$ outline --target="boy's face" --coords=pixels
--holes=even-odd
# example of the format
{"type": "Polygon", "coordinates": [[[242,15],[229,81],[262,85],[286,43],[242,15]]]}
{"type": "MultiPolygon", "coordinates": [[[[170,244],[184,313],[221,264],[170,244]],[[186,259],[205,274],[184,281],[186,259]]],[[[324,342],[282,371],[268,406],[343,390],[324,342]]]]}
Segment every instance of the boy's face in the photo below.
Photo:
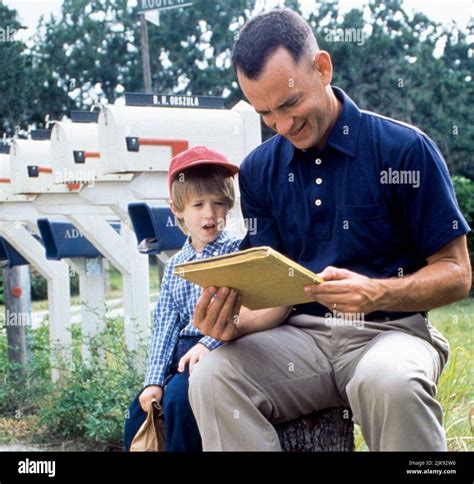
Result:
{"type": "Polygon", "coordinates": [[[223,227],[229,209],[223,198],[219,196],[210,194],[204,195],[192,195],[186,204],[183,212],[178,212],[172,206],[172,209],[176,216],[184,219],[184,223],[191,236],[193,248],[199,252],[203,249],[205,245],[216,240],[223,227]]]}

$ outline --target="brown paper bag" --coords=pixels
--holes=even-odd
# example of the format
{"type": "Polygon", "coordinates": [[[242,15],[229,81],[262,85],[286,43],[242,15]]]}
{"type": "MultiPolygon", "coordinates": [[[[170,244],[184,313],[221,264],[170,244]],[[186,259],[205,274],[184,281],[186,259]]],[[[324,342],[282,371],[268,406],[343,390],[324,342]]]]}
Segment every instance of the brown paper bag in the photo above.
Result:
{"type": "Polygon", "coordinates": [[[160,452],[164,451],[164,436],[165,430],[163,413],[162,408],[155,400],[152,400],[151,409],[148,413],[147,418],[138,431],[133,440],[130,449],[131,452],[160,452]]]}

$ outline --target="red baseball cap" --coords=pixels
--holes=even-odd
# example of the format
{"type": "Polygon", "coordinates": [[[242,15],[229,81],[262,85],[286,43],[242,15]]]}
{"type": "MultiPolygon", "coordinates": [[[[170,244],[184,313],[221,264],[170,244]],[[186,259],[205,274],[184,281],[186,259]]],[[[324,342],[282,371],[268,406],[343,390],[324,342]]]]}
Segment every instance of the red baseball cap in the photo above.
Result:
{"type": "Polygon", "coordinates": [[[223,155],[220,153],[204,146],[195,146],[178,154],[172,158],[169,169],[168,178],[168,184],[170,195],[171,193],[171,185],[174,178],[177,174],[190,167],[205,164],[215,165],[220,166],[228,170],[230,176],[232,176],[239,172],[239,166],[232,163],[223,155]]]}

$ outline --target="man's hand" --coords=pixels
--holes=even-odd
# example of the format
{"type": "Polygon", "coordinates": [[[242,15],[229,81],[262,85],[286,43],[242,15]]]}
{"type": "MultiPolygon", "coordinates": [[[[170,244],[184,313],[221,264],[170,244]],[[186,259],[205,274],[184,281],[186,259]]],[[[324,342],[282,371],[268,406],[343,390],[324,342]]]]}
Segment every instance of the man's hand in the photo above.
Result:
{"type": "Polygon", "coordinates": [[[163,391],[162,387],[155,385],[147,386],[140,395],[139,400],[141,406],[144,411],[148,413],[151,407],[151,403],[154,398],[158,403],[160,403],[163,395],[163,391]]]}
{"type": "Polygon", "coordinates": [[[194,314],[193,321],[194,326],[199,329],[202,334],[209,336],[217,340],[227,342],[237,338],[241,335],[239,325],[239,314],[241,306],[241,298],[235,290],[223,287],[216,292],[216,288],[212,286],[204,289],[197,303],[194,314]],[[215,295],[214,301],[212,299],[215,295]]]}
{"type": "Polygon", "coordinates": [[[360,274],[344,269],[328,266],[319,275],[324,278],[325,282],[313,285],[305,286],[305,293],[315,301],[327,307],[329,310],[347,314],[359,313],[368,314],[379,309],[378,304],[379,300],[383,297],[385,291],[384,286],[380,284],[380,280],[372,279],[360,274]]]}
{"type": "Polygon", "coordinates": [[[191,375],[194,365],[200,362],[210,351],[203,343],[198,343],[190,349],[180,360],[178,366],[178,372],[184,372],[186,366],[189,362],[189,374],[191,375]]]}

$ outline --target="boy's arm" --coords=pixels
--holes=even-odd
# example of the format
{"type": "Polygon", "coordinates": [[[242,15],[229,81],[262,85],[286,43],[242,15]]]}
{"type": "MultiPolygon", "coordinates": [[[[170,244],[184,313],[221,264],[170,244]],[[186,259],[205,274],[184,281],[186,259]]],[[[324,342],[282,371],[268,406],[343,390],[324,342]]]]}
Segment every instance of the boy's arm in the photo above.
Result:
{"type": "Polygon", "coordinates": [[[172,272],[172,268],[168,264],[162,282],[159,296],[153,317],[154,323],[153,334],[150,346],[150,353],[146,375],[144,383],[144,387],[152,385],[163,386],[164,381],[172,355],[174,349],[179,338],[180,329],[178,324],[179,314],[170,290],[168,287],[169,281],[169,277],[172,272]]]}
{"type": "Polygon", "coordinates": [[[168,365],[177,340],[179,337],[179,329],[178,324],[179,313],[177,312],[168,289],[162,284],[158,301],[154,313],[154,327],[153,334],[150,346],[150,353],[146,376],[144,383],[144,388],[139,397],[139,401],[142,408],[145,412],[149,412],[151,403],[154,398],[159,403],[162,401],[164,381],[168,369],[168,365]]]}

